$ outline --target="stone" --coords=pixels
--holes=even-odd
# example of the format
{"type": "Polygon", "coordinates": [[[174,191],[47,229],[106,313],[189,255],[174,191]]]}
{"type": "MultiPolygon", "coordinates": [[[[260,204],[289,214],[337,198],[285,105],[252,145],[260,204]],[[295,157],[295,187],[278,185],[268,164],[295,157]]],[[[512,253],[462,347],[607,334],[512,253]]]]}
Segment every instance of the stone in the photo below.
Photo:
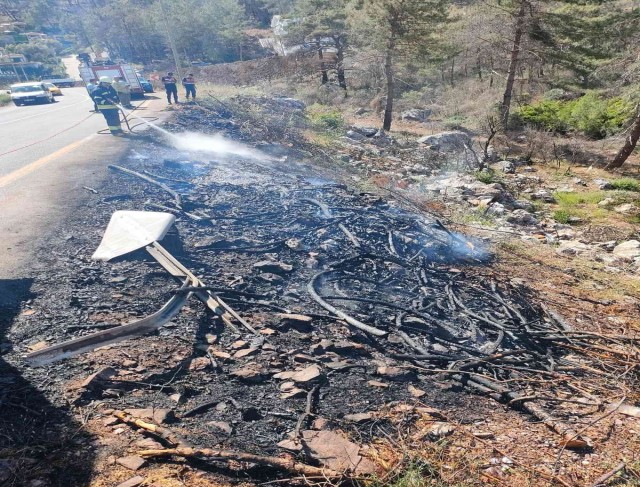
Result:
{"type": "Polygon", "coordinates": [[[534,206],[529,200],[522,199],[518,199],[511,202],[510,206],[514,209],[521,209],[529,212],[533,212],[535,207],[534,206]]]}
{"type": "Polygon", "coordinates": [[[236,378],[245,382],[254,383],[259,383],[264,381],[266,377],[265,371],[262,367],[257,364],[253,363],[243,367],[235,369],[229,373],[236,378]]]}
{"type": "Polygon", "coordinates": [[[433,135],[425,136],[418,139],[417,142],[424,145],[429,146],[430,149],[443,152],[464,151],[465,147],[471,147],[472,142],[470,138],[466,133],[459,131],[450,131],[433,135]]]}
{"type": "Polygon", "coordinates": [[[235,350],[239,350],[245,348],[249,346],[249,342],[248,342],[245,340],[237,340],[231,344],[231,348],[232,348],[235,350]]]}
{"type": "Polygon", "coordinates": [[[199,357],[192,360],[191,361],[189,366],[189,370],[192,371],[201,371],[211,367],[211,362],[209,358],[205,357],[199,357]]]}
{"type": "Polygon", "coordinates": [[[259,271],[264,273],[281,274],[285,274],[290,272],[294,269],[292,265],[277,261],[264,260],[253,264],[253,268],[259,271]]]}
{"type": "Polygon", "coordinates": [[[606,197],[608,198],[605,198],[598,203],[598,206],[603,207],[611,206],[611,205],[615,204],[615,199],[610,197],[606,197]]]}
{"type": "Polygon", "coordinates": [[[455,430],[455,426],[449,423],[443,422],[435,422],[428,433],[428,436],[435,440],[451,435],[455,430]]]}
{"type": "Polygon", "coordinates": [[[346,132],[346,137],[353,140],[357,141],[361,141],[367,138],[366,137],[366,136],[352,130],[350,130],[346,132]]]}
{"type": "Polygon", "coordinates": [[[629,215],[634,215],[640,213],[640,208],[637,206],[631,203],[627,203],[614,207],[614,211],[618,213],[629,215]]]}
{"type": "Polygon", "coordinates": [[[113,426],[120,423],[121,422],[120,419],[114,416],[106,418],[103,422],[103,425],[108,427],[113,426]]]}
{"type": "Polygon", "coordinates": [[[313,318],[305,315],[300,314],[284,313],[278,313],[276,316],[281,320],[284,325],[290,326],[300,331],[310,331],[313,318]]]}
{"type": "Polygon", "coordinates": [[[487,214],[493,216],[500,217],[504,215],[506,211],[505,206],[500,203],[494,202],[489,205],[486,211],[487,214]]]}
{"type": "Polygon", "coordinates": [[[299,371],[293,374],[290,378],[293,381],[297,383],[304,384],[318,381],[323,378],[322,371],[319,366],[314,364],[299,371]]]}
{"type": "Polygon", "coordinates": [[[612,253],[617,258],[627,261],[632,261],[640,257],[640,241],[636,240],[630,240],[619,244],[613,248],[612,253]]]}
{"type": "Polygon", "coordinates": [[[218,336],[213,334],[208,333],[206,334],[205,335],[205,339],[206,343],[211,345],[217,343],[219,337],[218,336]]]}
{"type": "Polygon", "coordinates": [[[592,250],[590,246],[576,240],[567,240],[561,242],[558,248],[556,249],[556,253],[563,255],[570,256],[583,255],[588,253],[592,250]]]}
{"type": "Polygon", "coordinates": [[[349,414],[344,416],[344,420],[350,422],[358,424],[364,423],[372,420],[373,416],[371,413],[358,413],[354,414],[349,414]]]}
{"type": "Polygon", "coordinates": [[[251,347],[253,348],[248,348],[237,351],[233,356],[234,359],[237,359],[252,355],[258,352],[259,350],[260,349],[256,348],[251,347]]]}
{"type": "Polygon", "coordinates": [[[596,179],[592,182],[599,188],[597,189],[604,190],[613,189],[613,187],[608,180],[602,179],[596,179]]]}
{"type": "Polygon", "coordinates": [[[540,200],[547,203],[554,203],[557,201],[556,200],[552,193],[546,190],[542,189],[531,194],[531,198],[535,200],[540,200]]]}
{"type": "Polygon", "coordinates": [[[432,110],[426,109],[413,108],[413,109],[406,110],[401,113],[401,119],[404,121],[409,121],[424,122],[428,120],[432,113],[432,110]]]}
{"type": "Polygon", "coordinates": [[[333,342],[330,340],[326,339],[322,339],[320,342],[315,344],[311,346],[311,352],[316,355],[320,355],[332,350],[333,346],[333,342]]]}
{"type": "Polygon", "coordinates": [[[223,351],[210,348],[208,350],[211,355],[216,358],[224,360],[227,360],[231,358],[231,355],[228,353],[223,351]]]}
{"type": "Polygon", "coordinates": [[[389,384],[379,381],[373,380],[371,380],[366,383],[370,386],[380,388],[388,388],[389,386],[389,384]]]}
{"type": "Polygon", "coordinates": [[[373,127],[369,127],[357,125],[354,125],[348,128],[352,131],[356,132],[367,137],[371,137],[375,136],[378,132],[378,129],[373,127]]]}
{"type": "Polygon", "coordinates": [[[280,372],[273,375],[273,378],[280,380],[290,380],[296,373],[296,371],[283,371],[285,372],[280,372]]]}
{"type": "Polygon", "coordinates": [[[303,354],[297,354],[293,356],[293,361],[297,363],[308,363],[312,362],[314,363],[319,361],[315,358],[311,356],[303,354]]]}
{"type": "Polygon", "coordinates": [[[583,186],[587,186],[587,183],[583,180],[577,177],[572,179],[572,183],[576,185],[583,186]]]}
{"type": "Polygon", "coordinates": [[[131,456],[121,457],[116,460],[117,463],[130,470],[135,471],[141,468],[147,464],[146,460],[136,455],[129,455],[131,456]]]}
{"type": "Polygon", "coordinates": [[[526,226],[530,225],[534,225],[538,223],[537,219],[530,213],[522,209],[515,210],[505,218],[509,223],[526,226]]]}
{"type": "Polygon", "coordinates": [[[508,174],[514,174],[516,171],[516,166],[512,161],[504,160],[503,161],[499,161],[496,165],[503,173],[508,174]]]}
{"type": "Polygon", "coordinates": [[[326,430],[317,431],[311,430],[305,430],[301,432],[305,443],[305,447],[311,458],[319,462],[329,469],[339,472],[352,472],[357,475],[365,475],[375,473],[375,464],[369,460],[360,455],[360,447],[337,433],[326,430]]]}
{"type": "Polygon", "coordinates": [[[140,476],[135,476],[117,485],[116,487],[137,487],[141,485],[146,479],[144,477],[140,476]]]}
{"type": "Polygon", "coordinates": [[[303,110],[306,108],[306,104],[302,101],[294,98],[288,97],[277,97],[273,99],[278,104],[287,108],[298,110],[303,110]]]}
{"type": "Polygon", "coordinates": [[[296,387],[293,387],[280,395],[280,398],[286,400],[286,399],[304,397],[307,395],[307,391],[304,390],[296,387]]]}
{"type": "Polygon", "coordinates": [[[617,242],[614,240],[605,242],[600,242],[596,245],[600,248],[608,252],[612,252],[615,249],[617,242]]]}
{"type": "Polygon", "coordinates": [[[114,368],[110,367],[103,367],[96,372],[87,377],[81,384],[81,388],[87,388],[89,389],[95,387],[98,383],[109,379],[117,374],[117,372],[114,368]]]}
{"type": "Polygon", "coordinates": [[[406,382],[415,380],[416,376],[414,372],[410,370],[397,367],[389,366],[379,366],[376,371],[376,374],[385,378],[391,381],[398,382],[406,382]]]}
{"type": "Polygon", "coordinates": [[[365,351],[365,347],[363,345],[346,340],[337,340],[333,342],[333,348],[336,352],[346,354],[360,353],[365,351]]]}
{"type": "Polygon", "coordinates": [[[144,449],[162,449],[164,448],[162,444],[150,438],[144,438],[134,442],[134,444],[137,448],[144,449]]]}
{"type": "Polygon", "coordinates": [[[337,371],[349,369],[351,365],[353,365],[348,362],[344,361],[336,361],[332,362],[329,362],[325,364],[326,367],[337,371]]]}
{"type": "Polygon", "coordinates": [[[228,435],[232,434],[233,430],[230,424],[226,422],[220,421],[210,421],[205,424],[207,424],[213,427],[213,429],[223,432],[228,435]]]}
{"type": "Polygon", "coordinates": [[[413,386],[414,385],[409,385],[408,387],[408,391],[412,397],[416,398],[420,398],[424,396],[426,392],[413,386]]]}

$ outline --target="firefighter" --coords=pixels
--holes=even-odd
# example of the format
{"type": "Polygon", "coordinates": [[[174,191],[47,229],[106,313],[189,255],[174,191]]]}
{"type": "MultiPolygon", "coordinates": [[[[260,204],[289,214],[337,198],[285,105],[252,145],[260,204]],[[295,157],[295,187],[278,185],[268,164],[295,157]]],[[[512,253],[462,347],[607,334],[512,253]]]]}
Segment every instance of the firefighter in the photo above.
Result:
{"type": "Polygon", "coordinates": [[[172,72],[168,72],[166,76],[162,77],[162,81],[164,85],[167,97],[168,103],[172,105],[171,98],[172,93],[175,103],[178,103],[177,81],[172,72]]]}
{"type": "Polygon", "coordinates": [[[117,93],[121,103],[124,107],[129,108],[134,108],[131,104],[131,93],[130,86],[127,82],[123,77],[115,77],[112,86],[117,93]]]}
{"type": "Polygon", "coordinates": [[[186,98],[188,101],[191,95],[194,101],[196,97],[196,92],[195,79],[193,74],[189,74],[182,79],[182,83],[185,88],[186,92],[186,98]]]}
{"type": "Polygon", "coordinates": [[[116,90],[111,86],[112,80],[109,76],[103,76],[99,78],[99,84],[92,94],[93,99],[99,110],[105,118],[109,129],[112,135],[117,136],[124,134],[120,124],[119,110],[116,104],[120,102],[116,90]]]}

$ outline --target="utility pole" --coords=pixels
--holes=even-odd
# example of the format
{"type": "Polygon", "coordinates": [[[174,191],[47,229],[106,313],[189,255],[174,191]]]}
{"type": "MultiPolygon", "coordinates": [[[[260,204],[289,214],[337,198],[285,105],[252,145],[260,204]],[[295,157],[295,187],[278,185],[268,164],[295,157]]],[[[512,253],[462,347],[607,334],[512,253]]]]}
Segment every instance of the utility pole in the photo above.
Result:
{"type": "Polygon", "coordinates": [[[174,39],[173,32],[168,20],[165,4],[165,0],[160,0],[159,4],[161,8],[162,12],[163,19],[174,61],[176,67],[176,71],[178,76],[178,80],[182,79],[182,70],[177,50],[174,39]]]}

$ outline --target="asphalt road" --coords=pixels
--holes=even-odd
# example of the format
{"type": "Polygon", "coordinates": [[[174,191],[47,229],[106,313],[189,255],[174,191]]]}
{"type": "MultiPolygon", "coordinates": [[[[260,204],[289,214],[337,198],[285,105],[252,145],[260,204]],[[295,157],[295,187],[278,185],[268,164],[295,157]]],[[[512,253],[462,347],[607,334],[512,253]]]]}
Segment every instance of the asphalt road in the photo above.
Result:
{"type": "Polygon", "coordinates": [[[64,94],[55,104],[0,108],[0,279],[18,277],[27,261],[37,256],[36,250],[46,244],[46,239],[62,219],[82,205],[88,193],[84,186],[93,187],[105,176],[107,164],[117,161],[127,146],[127,141],[107,135],[98,135],[98,131],[107,128],[102,115],[89,112],[93,107],[84,87],[62,89],[64,94]]]}

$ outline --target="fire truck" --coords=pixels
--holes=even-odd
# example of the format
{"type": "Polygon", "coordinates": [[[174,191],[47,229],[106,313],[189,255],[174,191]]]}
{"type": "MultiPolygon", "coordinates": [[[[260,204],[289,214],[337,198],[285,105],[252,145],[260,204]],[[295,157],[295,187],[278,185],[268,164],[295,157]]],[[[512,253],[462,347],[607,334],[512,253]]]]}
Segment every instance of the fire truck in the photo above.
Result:
{"type": "Polygon", "coordinates": [[[126,82],[130,85],[131,93],[132,98],[140,98],[144,97],[144,90],[137,75],[134,67],[128,64],[116,63],[109,60],[99,61],[94,61],[87,55],[81,55],[77,57],[81,63],[79,70],[80,75],[85,84],[89,83],[91,79],[98,79],[103,76],[108,76],[112,78],[119,77],[123,77],[126,82]]]}

